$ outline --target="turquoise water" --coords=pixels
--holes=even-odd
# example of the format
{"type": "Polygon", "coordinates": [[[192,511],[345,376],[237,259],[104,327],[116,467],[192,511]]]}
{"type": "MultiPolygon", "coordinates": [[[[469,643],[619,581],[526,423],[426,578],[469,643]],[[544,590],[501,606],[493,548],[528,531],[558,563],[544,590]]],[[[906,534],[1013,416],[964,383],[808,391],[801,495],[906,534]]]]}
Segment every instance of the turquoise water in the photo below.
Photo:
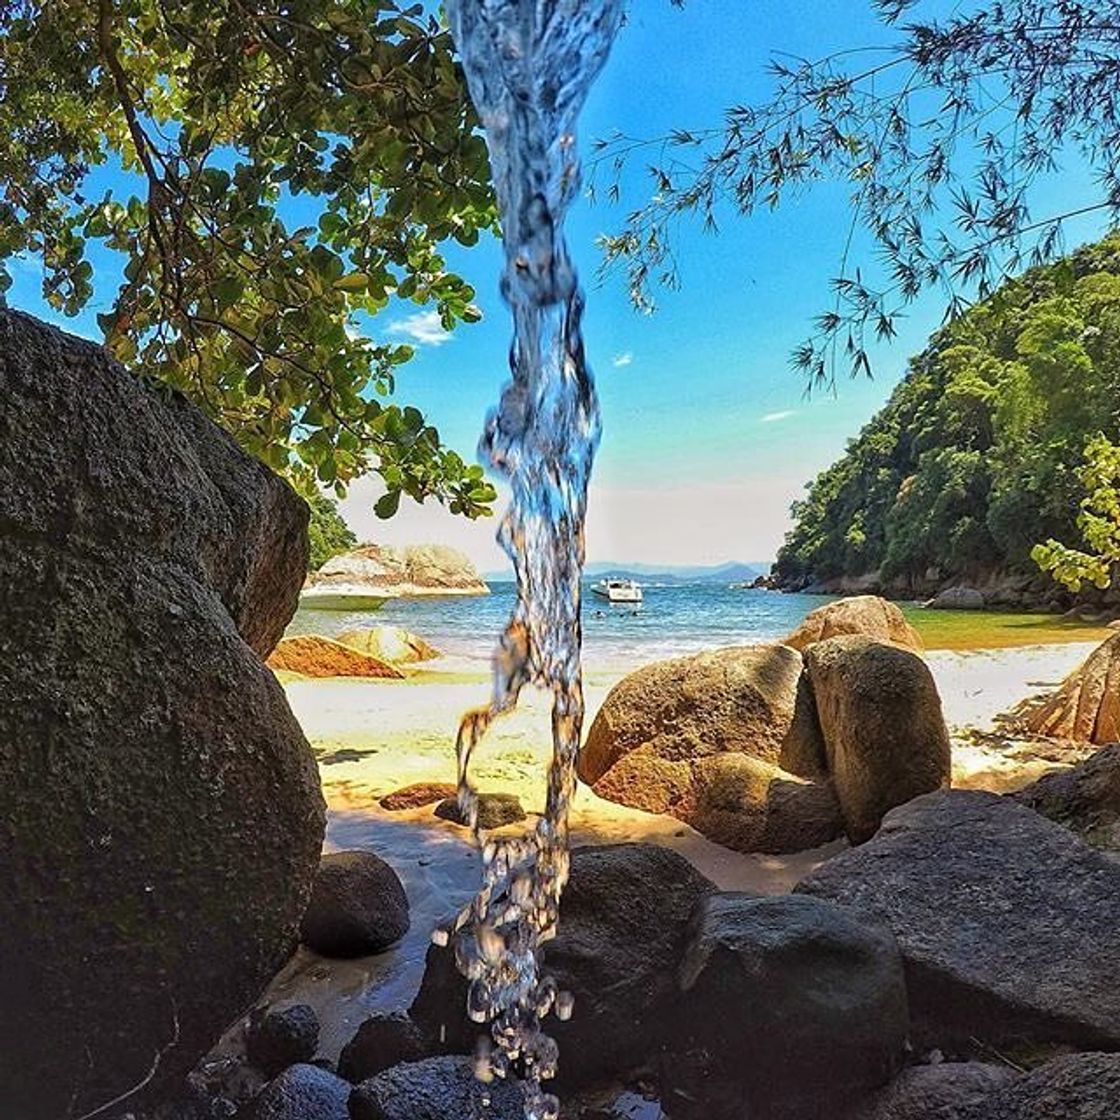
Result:
{"type": "MultiPolygon", "coordinates": [[[[590,583],[586,584],[582,610],[585,662],[591,667],[660,659],[715,647],[778,639],[793,630],[809,611],[829,600],[824,597],[755,590],[732,590],[725,585],[697,584],[644,588],[644,603],[638,608],[610,604],[589,593],[590,583]]],[[[515,586],[511,583],[491,583],[492,594],[484,597],[392,600],[374,615],[299,610],[288,633],[314,633],[331,636],[349,628],[382,624],[410,629],[449,655],[487,661],[515,603],[515,586]]]]}

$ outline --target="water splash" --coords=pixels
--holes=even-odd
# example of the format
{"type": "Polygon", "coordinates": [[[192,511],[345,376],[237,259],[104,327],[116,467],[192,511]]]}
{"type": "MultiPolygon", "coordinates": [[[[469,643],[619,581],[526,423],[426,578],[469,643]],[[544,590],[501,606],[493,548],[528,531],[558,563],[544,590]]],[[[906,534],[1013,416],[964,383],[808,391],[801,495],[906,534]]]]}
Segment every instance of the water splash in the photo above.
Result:
{"type": "Polygon", "coordinates": [[[477,1022],[490,1022],[492,1045],[480,1052],[476,1068],[484,1079],[518,1073],[523,1079],[528,1120],[555,1120],[560,1106],[540,1084],[555,1075],[559,1051],[540,1023],[552,1009],[562,1018],[571,1013],[571,1001],[540,968],[539,948],[555,934],[561,893],[569,875],[568,818],[584,712],[580,658],[580,586],[587,487],[600,432],[598,403],[579,332],[584,300],[561,232],[565,215],[580,186],[574,127],[588,89],[604,63],[621,18],[621,0],[455,0],[450,6],[452,29],[464,62],[472,98],[484,124],[502,222],[505,254],[502,293],[513,314],[515,332],[510,354],[511,379],[488,420],[479,451],[511,483],[512,500],[497,537],[515,565],[519,600],[495,652],[491,704],[464,716],[457,740],[460,805],[483,850],[484,885],[456,922],[456,962],[469,980],[468,1013],[477,1022]],[[472,751],[495,718],[512,709],[526,683],[553,693],[552,752],[545,811],[534,831],[522,837],[485,839],[478,830],[478,800],[469,775],[472,751]]]}

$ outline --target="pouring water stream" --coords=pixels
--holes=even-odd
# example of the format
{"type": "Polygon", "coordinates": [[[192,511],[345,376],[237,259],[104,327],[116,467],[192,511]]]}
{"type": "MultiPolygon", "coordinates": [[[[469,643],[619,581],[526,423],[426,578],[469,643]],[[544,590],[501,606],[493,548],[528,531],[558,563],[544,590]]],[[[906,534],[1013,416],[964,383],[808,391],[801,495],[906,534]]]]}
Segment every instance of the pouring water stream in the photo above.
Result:
{"type": "Polygon", "coordinates": [[[555,1075],[559,1051],[540,1023],[551,1010],[566,1018],[572,1002],[541,969],[540,946],[555,935],[561,894],[569,872],[568,821],[584,712],[581,672],[580,590],[587,488],[600,430],[598,402],[579,333],[584,301],[562,234],[564,217],[580,186],[574,125],[589,88],[605,61],[621,19],[622,0],[452,0],[450,18],[473,100],[485,128],[502,223],[505,257],[501,291],[513,315],[515,331],[510,353],[511,378],[487,421],[479,452],[509,481],[513,496],[497,537],[515,565],[519,599],[494,656],[493,690],[489,706],[467,713],[457,739],[460,806],[483,851],[483,885],[455,922],[456,963],[469,979],[468,1012],[476,1022],[490,1023],[492,1045],[480,1053],[475,1067],[484,1080],[518,1073],[523,1079],[527,1120],[555,1120],[559,1103],[540,1084],[555,1075]],[[534,831],[522,837],[486,839],[478,828],[478,799],[469,774],[472,751],[495,718],[512,709],[527,683],[551,692],[553,749],[545,810],[534,831]]]}

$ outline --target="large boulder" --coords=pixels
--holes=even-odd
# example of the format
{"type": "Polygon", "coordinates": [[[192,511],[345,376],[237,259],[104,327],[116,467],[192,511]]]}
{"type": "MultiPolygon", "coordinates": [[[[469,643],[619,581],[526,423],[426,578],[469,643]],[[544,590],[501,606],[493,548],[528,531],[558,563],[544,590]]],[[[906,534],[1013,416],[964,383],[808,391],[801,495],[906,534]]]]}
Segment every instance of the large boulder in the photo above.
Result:
{"type": "Polygon", "coordinates": [[[816,703],[831,778],[843,814],[849,839],[858,844],[873,835],[887,811],[917,796],[948,786],[951,775],[951,747],[936,686],[928,667],[919,656],[898,646],[856,636],[827,639],[812,646],[806,653],[806,668],[816,703]]]}
{"type": "Polygon", "coordinates": [[[1077,766],[1047,774],[1034,783],[1012,795],[1019,801],[1050,819],[1071,829],[1092,846],[1109,851],[1120,851],[1120,743],[1099,750],[1077,766]]]}
{"type": "Polygon", "coordinates": [[[803,652],[815,643],[837,636],[856,635],[896,644],[915,651],[922,651],[923,645],[917,631],[908,623],[902,611],[896,604],[874,595],[859,595],[830,602],[810,612],[783,644],[803,652]]]}
{"type": "Polygon", "coordinates": [[[1032,1044],[1068,1043],[1083,1047],[1120,1048],[1120,920],[1120,864],[1083,844],[1067,830],[1007,798],[979,791],[950,791],[921,797],[888,814],[874,840],[837,856],[802,880],[795,890],[837,902],[863,918],[887,924],[898,940],[906,964],[912,1016],[925,1042],[945,1048],[973,1039],[995,1046],[1023,1040],[1032,1044]]]}
{"type": "Polygon", "coordinates": [[[895,939],[887,928],[857,921],[836,905],[804,896],[758,898],[735,893],[711,895],[698,904],[680,974],[683,995],[674,1018],[687,1039],[687,1051],[698,1049],[708,1057],[708,1075],[740,1082],[745,1090],[746,1115],[766,1115],[826,1100],[833,1106],[886,1083],[901,1066],[908,1030],[907,997],[902,960],[895,939]]]}
{"type": "Polygon", "coordinates": [[[331,853],[323,856],[301,927],[303,943],[324,957],[351,958],[381,952],[402,938],[409,929],[410,920],[408,899],[398,875],[390,865],[371,852],[357,850],[331,853]]]}
{"type": "Polygon", "coordinates": [[[269,657],[267,662],[270,668],[311,678],[349,677],[395,679],[404,679],[404,674],[388,661],[327,638],[314,635],[295,635],[281,640],[269,657]]]}
{"type": "Polygon", "coordinates": [[[404,629],[386,626],[375,626],[348,630],[337,635],[338,642],[385,662],[396,664],[421,662],[438,658],[441,653],[418,636],[404,629]]]}
{"type": "Polygon", "coordinates": [[[1054,738],[1102,745],[1120,741],[1120,633],[1107,640],[1077,669],[1067,677],[1055,693],[1028,702],[1014,714],[1029,732],[1054,738]]]}
{"type": "Polygon", "coordinates": [[[360,595],[379,594],[391,597],[408,597],[484,595],[490,591],[466,555],[456,549],[434,543],[400,547],[366,544],[354,550],[331,558],[320,568],[311,581],[315,590],[341,595],[350,594],[360,595]]]}
{"type": "Polygon", "coordinates": [[[935,1114],[938,1120],[1116,1120],[1120,1106],[1120,1055],[1113,1053],[1083,1053],[1057,1058],[1039,1067],[1025,1077],[1011,1082],[979,1100],[935,1114]]]}
{"type": "Polygon", "coordinates": [[[178,395],[149,387],[110,360],[101,349],[14,312],[0,311],[0,697],[0,1112],[29,1120],[83,1114],[144,1082],[152,1089],[191,1066],[256,996],[293,948],[321,847],[325,813],[313,756],[276,680],[261,663],[294,611],[307,557],[307,507],[293,492],[178,395]]]}
{"type": "MultiPolygon", "coordinates": [[[[558,936],[545,947],[545,970],[576,999],[571,1020],[548,1019],[546,1028],[561,1046],[559,1083],[569,1086],[617,1075],[657,1054],[675,1024],[678,968],[684,952],[691,915],[696,904],[715,888],[679,854],[647,843],[576,848],[572,853],[571,877],[563,896],[558,936]]],[[[452,1049],[469,1049],[477,1029],[465,1020],[466,984],[456,970],[451,950],[434,946],[429,951],[423,983],[411,1009],[412,1017],[434,1037],[443,1038],[452,1049]]]]}
{"type": "MultiPolygon", "coordinates": [[[[768,645],[724,649],[646,666],[631,674],[611,690],[591,726],[579,760],[580,777],[602,797],[651,812],[669,813],[703,830],[711,814],[705,810],[697,813],[711,759],[728,754],[756,761],[777,784],[823,777],[824,751],[813,703],[802,675],[802,655],[784,646],[768,645]]],[[[743,840],[762,832],[749,822],[729,831],[743,840]]],[[[751,794],[748,815],[752,820],[768,815],[751,794]]],[[[815,832],[812,822],[806,828],[806,837],[815,832]]],[[[811,839],[793,846],[812,847],[811,839]]]]}
{"type": "Polygon", "coordinates": [[[700,760],[693,769],[694,806],[687,818],[691,825],[713,841],[739,851],[779,854],[801,851],[825,844],[844,834],[844,822],[830,781],[814,782],[792,775],[748,755],[727,753],[700,760]]]}

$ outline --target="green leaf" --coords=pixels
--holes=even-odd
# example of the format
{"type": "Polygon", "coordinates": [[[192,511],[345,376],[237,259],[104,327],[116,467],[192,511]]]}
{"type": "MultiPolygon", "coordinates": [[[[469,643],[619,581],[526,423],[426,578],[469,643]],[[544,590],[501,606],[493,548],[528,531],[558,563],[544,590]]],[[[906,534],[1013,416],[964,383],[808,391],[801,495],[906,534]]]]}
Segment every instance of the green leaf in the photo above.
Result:
{"type": "Polygon", "coordinates": [[[375,504],[374,509],[376,516],[385,520],[392,518],[398,512],[401,494],[401,490],[391,490],[381,497],[375,504]]]}

